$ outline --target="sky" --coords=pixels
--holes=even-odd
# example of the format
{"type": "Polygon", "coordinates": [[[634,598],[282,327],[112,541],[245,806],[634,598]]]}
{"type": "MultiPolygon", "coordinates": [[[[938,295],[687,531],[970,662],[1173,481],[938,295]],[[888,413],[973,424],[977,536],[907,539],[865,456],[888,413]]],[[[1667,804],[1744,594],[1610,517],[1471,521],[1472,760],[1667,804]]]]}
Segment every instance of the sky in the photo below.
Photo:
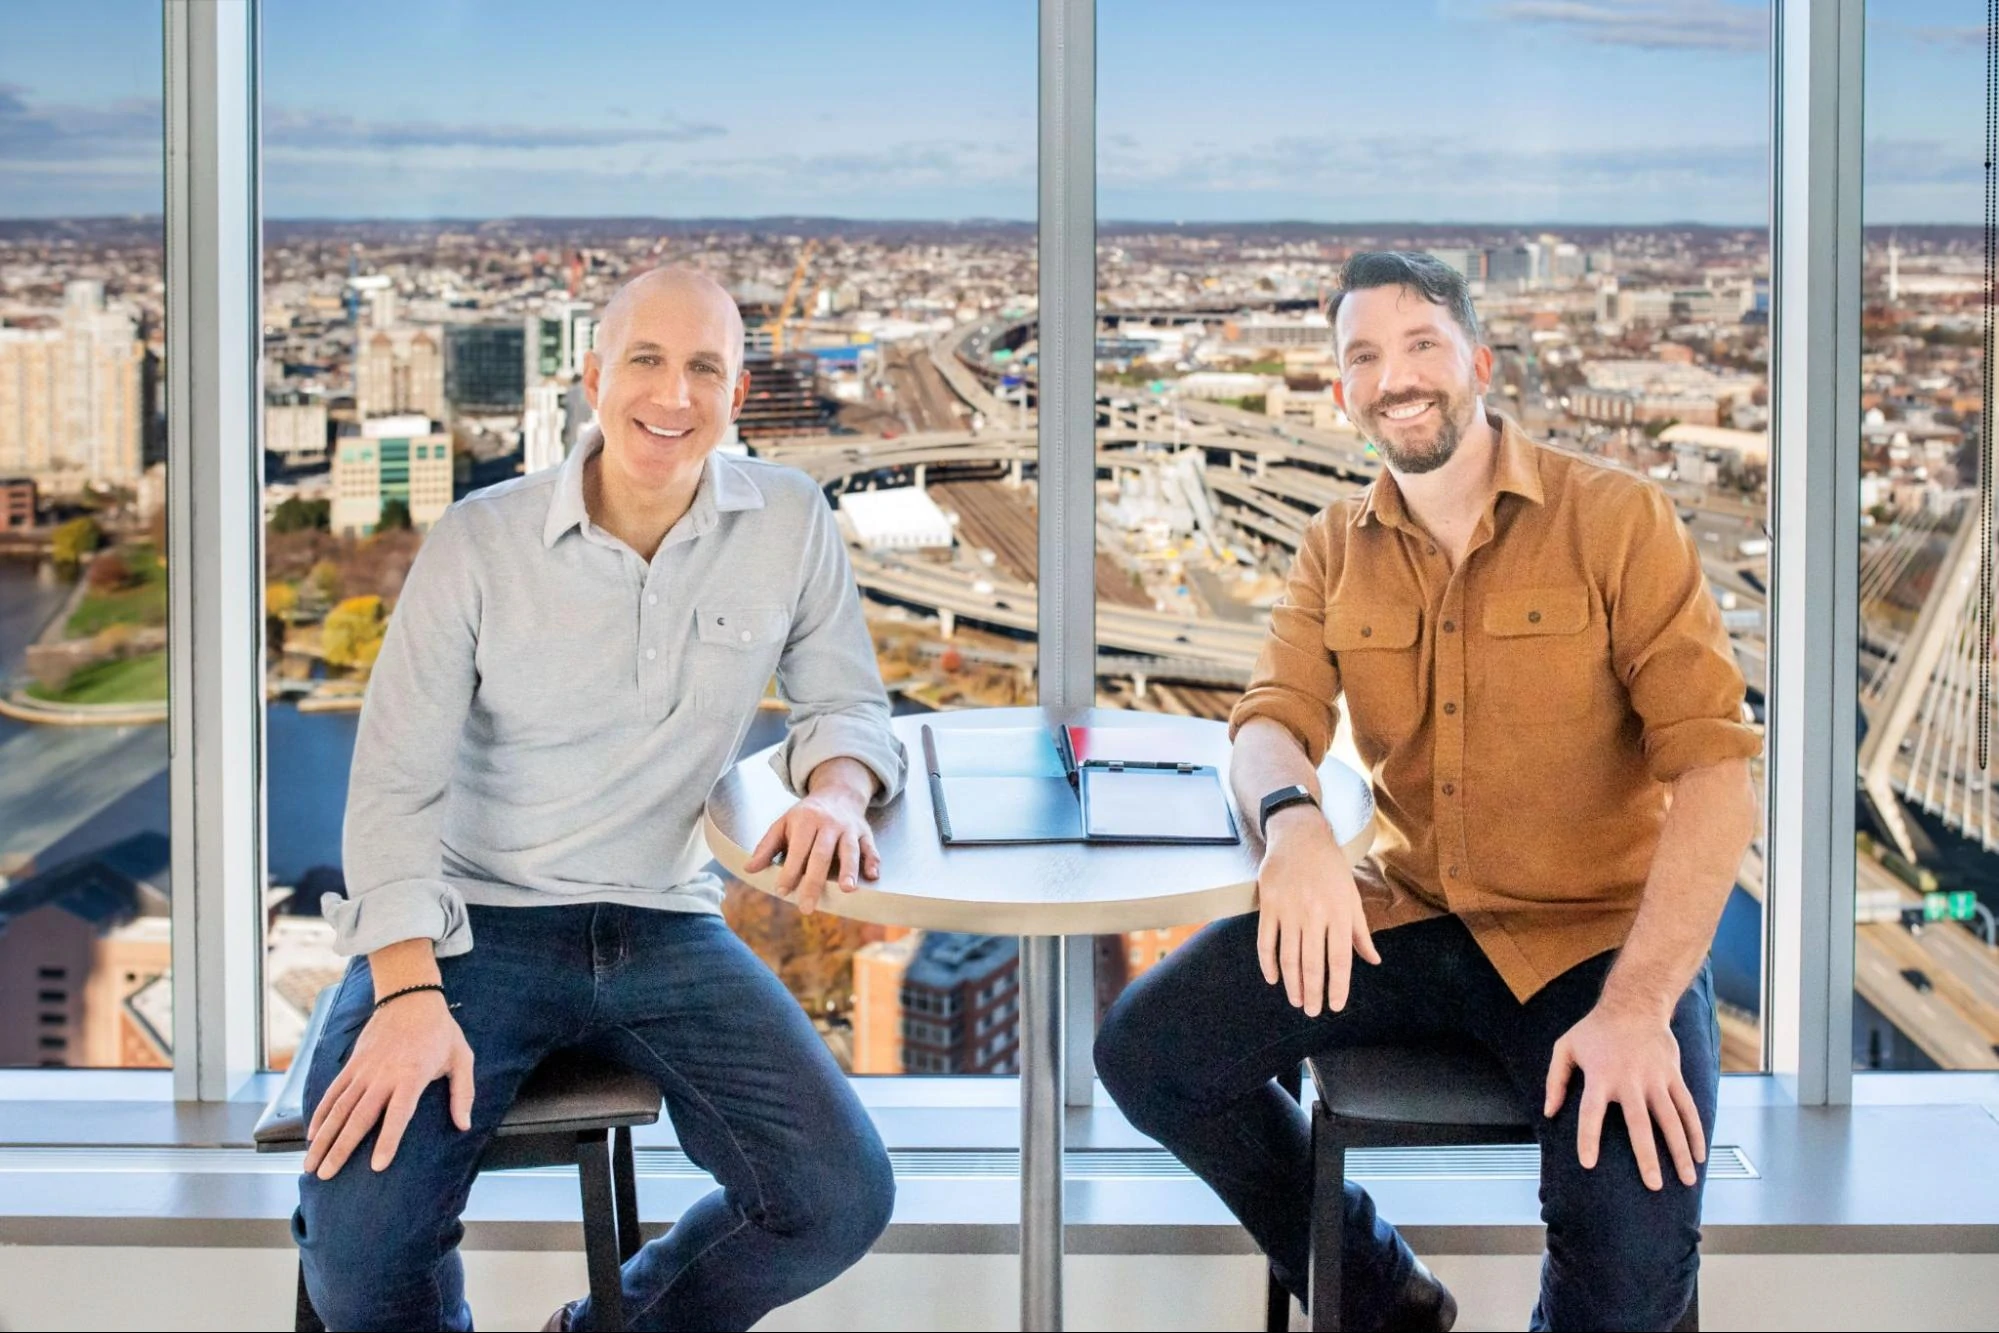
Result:
{"type": "MultiPolygon", "coordinates": [[[[891,219],[1032,218],[1035,206],[1037,5],[1031,0],[768,0],[739,11],[661,0],[346,0],[264,0],[264,206],[269,217],[485,217],[519,215],[746,217],[792,214],[891,219]]],[[[1768,218],[1768,0],[1098,0],[1098,190],[1104,220],[1761,225],[1768,218]]],[[[161,29],[159,0],[69,0],[8,7],[0,19],[0,218],[161,211],[161,29]]],[[[1871,0],[1867,52],[1867,219],[1870,223],[1977,222],[1982,214],[1983,5],[1976,0],[1871,0]]]]}

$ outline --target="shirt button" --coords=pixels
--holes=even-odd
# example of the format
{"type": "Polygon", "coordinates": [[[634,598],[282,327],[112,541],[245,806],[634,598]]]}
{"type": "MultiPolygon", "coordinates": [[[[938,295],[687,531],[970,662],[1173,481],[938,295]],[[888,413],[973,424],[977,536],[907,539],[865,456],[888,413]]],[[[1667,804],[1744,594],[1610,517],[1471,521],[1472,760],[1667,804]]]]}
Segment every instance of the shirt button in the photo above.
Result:
{"type": "Polygon", "coordinates": [[[646,660],[656,660],[656,650],[648,648],[645,653],[646,660]]]}
{"type": "Polygon", "coordinates": [[[1442,793],[1446,796],[1450,796],[1454,795],[1454,784],[1447,782],[1442,785],[1442,793]]]}
{"type": "Polygon", "coordinates": [[[1531,610],[1528,614],[1527,618],[1530,623],[1539,623],[1541,619],[1541,613],[1537,610],[1531,610]]]}
{"type": "Polygon", "coordinates": [[[648,594],[646,599],[648,605],[656,605],[658,601],[658,598],[656,594],[648,594]]]}
{"type": "Polygon", "coordinates": [[[1451,633],[1455,631],[1455,622],[1451,620],[1444,620],[1442,627],[1445,633],[1451,633]]]}
{"type": "Polygon", "coordinates": [[[1443,711],[1448,715],[1454,715],[1458,709],[1454,702],[1446,702],[1443,707],[1443,711]]]}
{"type": "Polygon", "coordinates": [[[1371,626],[1363,626],[1361,630],[1361,636],[1364,638],[1371,637],[1372,631],[1371,626]]]}
{"type": "Polygon", "coordinates": [[[1459,878],[1459,866],[1453,865],[1448,868],[1448,876],[1452,878],[1459,878]]]}
{"type": "Polygon", "coordinates": [[[745,630],[740,633],[740,640],[743,642],[750,642],[754,636],[750,630],[745,630]]]}
{"type": "Polygon", "coordinates": [[[1434,544],[1426,545],[1426,553],[1433,556],[1438,553],[1438,549],[1434,544]]]}

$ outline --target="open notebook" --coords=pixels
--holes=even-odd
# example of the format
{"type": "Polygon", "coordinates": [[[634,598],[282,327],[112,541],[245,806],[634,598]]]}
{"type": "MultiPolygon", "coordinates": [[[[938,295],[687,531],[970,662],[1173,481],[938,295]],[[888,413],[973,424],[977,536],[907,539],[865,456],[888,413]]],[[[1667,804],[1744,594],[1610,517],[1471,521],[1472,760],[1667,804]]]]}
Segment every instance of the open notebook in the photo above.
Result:
{"type": "Polygon", "coordinates": [[[941,840],[948,845],[1057,842],[1236,843],[1240,837],[1219,775],[1213,766],[1185,762],[1179,755],[1185,742],[1168,731],[1143,728],[1009,728],[937,729],[922,727],[924,759],[941,840]]]}

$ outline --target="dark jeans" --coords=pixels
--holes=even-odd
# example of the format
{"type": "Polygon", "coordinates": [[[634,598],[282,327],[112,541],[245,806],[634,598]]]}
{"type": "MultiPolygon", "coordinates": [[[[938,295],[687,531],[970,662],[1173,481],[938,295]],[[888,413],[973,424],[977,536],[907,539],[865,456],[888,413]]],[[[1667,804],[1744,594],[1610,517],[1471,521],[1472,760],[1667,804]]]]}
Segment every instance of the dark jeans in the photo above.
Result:
{"type": "MultiPolygon", "coordinates": [[[[624,1265],[627,1320],[634,1329],[747,1329],[770,1310],[820,1287],[862,1257],[889,1221],[895,1187],[887,1155],[865,1111],[798,1004],[719,917],[600,904],[536,908],[470,908],[476,946],[467,954],[441,960],[442,979],[476,1059],[472,1130],[460,1133],[449,1121],[444,1080],[427,1089],[390,1169],[371,1171],[372,1132],[332,1181],[303,1176],[294,1226],[308,1292],[329,1329],[471,1329],[458,1247],[462,1212],[482,1150],[531,1069],[557,1048],[579,1047],[642,1071],[658,1081],[682,1150],[721,1184],[624,1265]]],[[[313,1059],[304,1105],[314,1108],[351,1052],[373,1001],[367,961],[358,957],[349,968],[313,1059]]],[[[586,1300],[576,1326],[590,1326],[586,1300]]]]}
{"type": "MultiPolygon", "coordinates": [[[[1096,1065],[1106,1087],[1131,1123],[1163,1144],[1213,1187],[1272,1260],[1280,1281],[1303,1299],[1307,1272],[1311,1151],[1307,1115],[1273,1080],[1309,1056],[1343,1045],[1397,1044],[1449,1036],[1475,1039],[1501,1060],[1540,1130],[1542,1215],[1548,1232],[1536,1329],[1668,1329],[1685,1311],[1697,1272],[1701,1190],[1680,1185],[1662,1141],[1657,1145],[1667,1184],[1657,1194],[1643,1187],[1621,1115],[1614,1106],[1605,1121],[1598,1167],[1586,1172],[1576,1158],[1581,1079],[1572,1078],[1565,1105],[1553,1120],[1541,1117],[1548,1068],[1555,1041],[1593,1006],[1615,954],[1607,953],[1570,969],[1522,1005],[1513,996],[1459,919],[1444,916],[1377,934],[1380,966],[1356,963],[1347,1009],[1309,1019],[1262,977],[1256,954],[1257,920],[1252,914],[1215,923],[1133,984],[1105,1017],[1096,1046],[1096,1065]]],[[[1342,1315],[1348,1329],[1376,1329],[1414,1262],[1410,1250],[1360,1187],[1347,1182],[1342,1315]]],[[[1709,970],[1705,964],[1671,1020],[1684,1074],[1710,1142],[1718,1087],[1719,1039],[1709,970]]]]}

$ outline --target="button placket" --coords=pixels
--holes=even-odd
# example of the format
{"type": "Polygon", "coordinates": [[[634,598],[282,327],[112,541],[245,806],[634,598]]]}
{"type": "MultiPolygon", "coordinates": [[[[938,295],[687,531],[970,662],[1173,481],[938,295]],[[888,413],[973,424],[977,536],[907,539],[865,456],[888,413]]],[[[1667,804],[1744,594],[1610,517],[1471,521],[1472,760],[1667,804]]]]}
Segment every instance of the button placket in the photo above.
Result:
{"type": "Polygon", "coordinates": [[[1446,901],[1456,910],[1462,898],[1462,873],[1466,857],[1463,803],[1457,797],[1457,777],[1463,773],[1466,742],[1460,705],[1467,691],[1466,635],[1457,632],[1464,615],[1466,560],[1451,572],[1442,602],[1437,650],[1434,698],[1440,699],[1432,761],[1432,783],[1440,798],[1432,801],[1432,819],[1442,887],[1446,901]]]}

